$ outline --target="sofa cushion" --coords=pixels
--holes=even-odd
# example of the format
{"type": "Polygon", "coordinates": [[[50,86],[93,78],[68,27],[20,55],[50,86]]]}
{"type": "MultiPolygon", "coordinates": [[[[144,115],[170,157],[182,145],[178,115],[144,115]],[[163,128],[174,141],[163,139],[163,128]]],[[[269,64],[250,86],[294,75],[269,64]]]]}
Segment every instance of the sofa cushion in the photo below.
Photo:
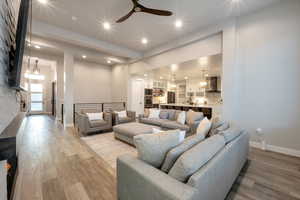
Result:
{"type": "Polygon", "coordinates": [[[176,121],[163,121],[161,124],[161,125],[163,128],[172,129],[178,129],[183,130],[187,132],[191,131],[190,130],[190,127],[186,125],[183,125],[179,123],[176,121]]]}
{"type": "Polygon", "coordinates": [[[127,123],[131,121],[132,121],[132,119],[128,117],[119,117],[119,123],[127,123]]]}
{"type": "Polygon", "coordinates": [[[239,136],[243,131],[243,130],[235,126],[234,126],[232,127],[231,127],[224,131],[221,131],[219,134],[223,136],[225,140],[226,144],[229,143],[239,136]]]}
{"type": "Polygon", "coordinates": [[[141,118],[140,121],[142,123],[152,125],[159,126],[163,125],[161,124],[167,122],[170,120],[161,119],[145,118],[141,118]]]}
{"type": "Polygon", "coordinates": [[[205,139],[202,135],[194,135],[185,139],[181,144],[174,148],[170,150],[167,154],[162,166],[161,170],[167,173],[168,173],[178,158],[185,152],[197,144],[205,139]]]}
{"type": "Polygon", "coordinates": [[[211,137],[196,145],[189,150],[182,154],[179,158],[175,163],[168,174],[172,177],[182,182],[186,182],[191,175],[192,175],[203,166],[211,159],[222,149],[224,148],[225,144],[225,140],[223,136],[219,135],[214,135],[216,136],[211,137]]]}
{"type": "Polygon", "coordinates": [[[91,127],[94,128],[104,126],[108,124],[107,121],[101,120],[91,120],[93,121],[89,121],[91,127]]]}
{"type": "Polygon", "coordinates": [[[187,113],[186,118],[187,125],[188,124],[190,125],[195,123],[195,121],[201,121],[204,117],[204,116],[202,112],[196,112],[190,109],[187,113]]]}
{"type": "Polygon", "coordinates": [[[168,119],[169,118],[169,114],[168,110],[163,110],[165,109],[161,110],[160,111],[159,118],[162,119],[168,119]]]}
{"type": "Polygon", "coordinates": [[[151,134],[145,134],[139,135],[134,137],[134,143],[137,149],[139,159],[140,159],[155,167],[159,168],[161,166],[167,152],[182,142],[184,137],[182,137],[182,132],[179,131],[181,130],[173,130],[169,131],[151,134]]]}
{"type": "Polygon", "coordinates": [[[212,124],[212,122],[205,117],[200,123],[198,126],[196,133],[196,134],[200,134],[203,135],[204,139],[207,136],[211,128],[212,124]]]}

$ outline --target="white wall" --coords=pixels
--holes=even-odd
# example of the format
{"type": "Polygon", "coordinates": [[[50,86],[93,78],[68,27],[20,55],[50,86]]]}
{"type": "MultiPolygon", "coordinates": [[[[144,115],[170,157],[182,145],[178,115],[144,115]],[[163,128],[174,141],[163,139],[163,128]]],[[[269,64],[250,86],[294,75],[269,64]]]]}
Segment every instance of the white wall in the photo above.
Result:
{"type": "Polygon", "coordinates": [[[112,80],[111,78],[112,84],[112,101],[115,102],[127,102],[127,93],[129,81],[128,80],[128,66],[126,65],[117,65],[112,68],[112,80]]]}
{"type": "Polygon", "coordinates": [[[261,11],[239,19],[237,23],[237,34],[238,77],[239,89],[237,99],[239,100],[238,111],[239,109],[237,122],[243,127],[254,133],[256,128],[262,128],[266,136],[266,140],[267,144],[293,149],[300,150],[300,77],[300,28],[299,24],[300,18],[300,1],[294,0],[285,0],[280,3],[261,11]]]}
{"type": "MultiPolygon", "coordinates": [[[[0,62],[0,134],[19,112],[19,102],[17,101],[16,94],[15,90],[13,90],[8,87],[6,82],[7,78],[6,70],[7,66],[5,66],[3,62],[0,62]]],[[[15,9],[15,16],[18,16],[17,13],[19,5],[19,0],[8,1],[13,4],[15,9]]],[[[5,35],[7,35],[6,30],[3,26],[2,28],[2,23],[0,23],[0,38],[4,38],[5,35]]],[[[6,55],[2,53],[2,50],[0,50],[0,58],[2,59],[6,55]]],[[[0,7],[3,7],[3,5],[5,1],[0,1],[0,7]]],[[[5,17],[8,13],[2,13],[5,17]]]]}
{"type": "Polygon", "coordinates": [[[111,80],[112,74],[112,67],[93,63],[77,61],[75,61],[74,72],[74,103],[87,103],[108,102],[112,102],[112,84],[111,80]]]}

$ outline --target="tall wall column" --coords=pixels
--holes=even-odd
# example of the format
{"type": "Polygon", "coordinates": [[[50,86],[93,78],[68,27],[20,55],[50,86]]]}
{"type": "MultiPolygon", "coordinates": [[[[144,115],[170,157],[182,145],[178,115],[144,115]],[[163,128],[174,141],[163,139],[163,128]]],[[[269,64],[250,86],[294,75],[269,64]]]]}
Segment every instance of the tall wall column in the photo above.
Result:
{"type": "Polygon", "coordinates": [[[65,52],[64,55],[64,117],[64,125],[65,127],[69,127],[73,126],[73,113],[74,93],[74,57],[71,53],[67,52],[65,52]]]}

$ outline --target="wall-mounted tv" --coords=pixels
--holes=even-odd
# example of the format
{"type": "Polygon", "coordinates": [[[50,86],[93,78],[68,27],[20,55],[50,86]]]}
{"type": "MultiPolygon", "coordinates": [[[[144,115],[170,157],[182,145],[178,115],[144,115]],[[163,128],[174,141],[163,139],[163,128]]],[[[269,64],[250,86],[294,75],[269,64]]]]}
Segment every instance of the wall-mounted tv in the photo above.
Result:
{"type": "Polygon", "coordinates": [[[8,85],[12,88],[18,90],[22,90],[21,83],[22,68],[24,48],[26,39],[27,27],[28,18],[29,14],[30,0],[21,0],[20,5],[18,17],[17,27],[15,37],[12,35],[9,56],[8,78],[8,85]]]}

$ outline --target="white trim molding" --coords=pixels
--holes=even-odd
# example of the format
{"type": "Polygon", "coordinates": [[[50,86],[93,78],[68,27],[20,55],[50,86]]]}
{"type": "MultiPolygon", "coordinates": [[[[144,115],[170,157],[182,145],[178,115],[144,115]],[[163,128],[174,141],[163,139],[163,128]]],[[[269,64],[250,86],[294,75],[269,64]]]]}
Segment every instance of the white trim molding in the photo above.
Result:
{"type": "MultiPolygon", "coordinates": [[[[265,150],[283,154],[297,157],[300,157],[300,151],[298,150],[282,147],[277,146],[273,145],[266,144],[266,148],[265,150]]],[[[256,142],[250,141],[250,146],[255,148],[262,149],[262,144],[260,142],[256,142]]]]}
{"type": "Polygon", "coordinates": [[[74,124],[72,123],[68,124],[64,124],[64,127],[67,128],[73,128],[74,126],[74,124]]]}

